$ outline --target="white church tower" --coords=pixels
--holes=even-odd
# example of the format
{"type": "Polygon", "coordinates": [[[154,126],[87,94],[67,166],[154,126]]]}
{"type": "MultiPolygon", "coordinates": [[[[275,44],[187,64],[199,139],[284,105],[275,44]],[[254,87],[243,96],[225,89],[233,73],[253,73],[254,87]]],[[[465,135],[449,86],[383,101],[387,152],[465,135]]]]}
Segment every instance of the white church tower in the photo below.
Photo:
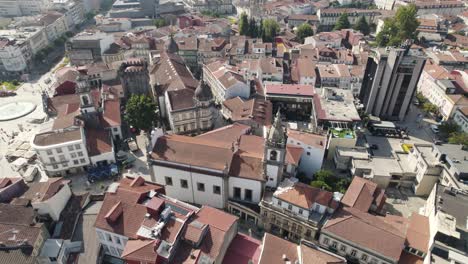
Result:
{"type": "Polygon", "coordinates": [[[283,170],[286,152],[287,135],[285,131],[282,126],[280,113],[279,108],[274,121],[274,122],[268,131],[266,141],[263,161],[264,165],[264,171],[267,182],[266,183],[266,187],[276,188],[282,180],[283,170]]]}

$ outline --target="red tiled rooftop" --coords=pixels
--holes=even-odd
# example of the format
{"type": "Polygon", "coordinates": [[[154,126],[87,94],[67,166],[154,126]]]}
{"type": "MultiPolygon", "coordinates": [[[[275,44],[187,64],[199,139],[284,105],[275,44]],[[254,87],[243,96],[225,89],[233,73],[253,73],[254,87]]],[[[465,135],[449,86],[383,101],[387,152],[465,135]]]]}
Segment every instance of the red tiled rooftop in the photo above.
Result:
{"type": "Polygon", "coordinates": [[[266,84],[265,88],[267,95],[274,95],[276,94],[285,95],[300,96],[311,97],[315,95],[315,91],[314,87],[310,85],[290,84],[266,84]]]}
{"type": "Polygon", "coordinates": [[[261,246],[261,241],[255,239],[245,235],[241,234],[237,234],[232,241],[223,260],[222,264],[229,264],[248,263],[250,259],[254,263],[258,263],[260,256],[261,249],[260,244],[261,246]]]}
{"type": "Polygon", "coordinates": [[[329,206],[333,199],[333,193],[298,182],[291,187],[287,187],[283,189],[278,189],[274,194],[275,197],[291,204],[307,209],[311,208],[314,203],[317,203],[324,206],[329,206]]]}

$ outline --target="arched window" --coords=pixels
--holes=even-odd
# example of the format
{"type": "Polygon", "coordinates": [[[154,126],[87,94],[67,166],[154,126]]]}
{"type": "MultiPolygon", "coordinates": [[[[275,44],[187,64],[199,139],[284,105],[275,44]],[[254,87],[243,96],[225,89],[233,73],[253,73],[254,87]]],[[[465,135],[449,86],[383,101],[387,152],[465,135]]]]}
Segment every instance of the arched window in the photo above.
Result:
{"type": "Polygon", "coordinates": [[[276,161],[277,159],[277,151],[273,150],[270,152],[270,160],[276,161]]]}

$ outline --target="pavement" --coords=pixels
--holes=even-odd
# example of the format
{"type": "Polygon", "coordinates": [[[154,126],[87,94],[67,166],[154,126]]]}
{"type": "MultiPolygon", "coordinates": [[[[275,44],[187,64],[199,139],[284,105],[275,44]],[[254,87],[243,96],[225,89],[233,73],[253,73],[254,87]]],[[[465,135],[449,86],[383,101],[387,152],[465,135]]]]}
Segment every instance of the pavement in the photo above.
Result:
{"type": "Polygon", "coordinates": [[[386,204],[386,208],[387,212],[393,215],[398,215],[407,218],[413,213],[419,213],[421,207],[425,205],[426,201],[423,197],[419,197],[414,195],[411,189],[405,188],[398,188],[400,189],[392,188],[385,189],[387,197],[386,204]]]}
{"type": "Polygon", "coordinates": [[[146,134],[141,134],[136,136],[136,139],[139,150],[134,152],[129,152],[129,155],[133,155],[136,159],[132,167],[128,169],[124,169],[122,173],[123,176],[128,176],[135,177],[142,176],[145,180],[150,181],[155,181],[155,179],[149,168],[146,155],[146,151],[148,144],[148,140],[146,134]]]}
{"type": "Polygon", "coordinates": [[[395,151],[402,151],[401,144],[431,144],[437,138],[430,128],[430,125],[434,124],[437,122],[430,118],[424,116],[421,110],[412,104],[411,106],[410,112],[404,121],[396,122],[394,123],[402,128],[406,128],[410,139],[395,138],[376,136],[372,136],[369,132],[365,133],[366,142],[370,145],[377,145],[378,149],[372,151],[375,156],[384,157],[391,157],[395,151]]]}

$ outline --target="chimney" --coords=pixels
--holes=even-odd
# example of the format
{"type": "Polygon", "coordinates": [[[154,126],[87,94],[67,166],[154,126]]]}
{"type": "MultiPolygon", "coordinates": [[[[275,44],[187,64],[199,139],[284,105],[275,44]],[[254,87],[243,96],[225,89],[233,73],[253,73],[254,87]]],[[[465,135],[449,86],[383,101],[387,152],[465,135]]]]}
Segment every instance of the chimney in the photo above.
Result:
{"type": "Polygon", "coordinates": [[[139,176],[135,178],[130,184],[131,187],[136,187],[141,186],[143,185],[145,181],[143,177],[139,176]]]}
{"type": "Polygon", "coordinates": [[[106,221],[115,222],[122,213],[123,211],[123,207],[121,202],[119,201],[118,203],[113,206],[105,216],[106,221]]]}

